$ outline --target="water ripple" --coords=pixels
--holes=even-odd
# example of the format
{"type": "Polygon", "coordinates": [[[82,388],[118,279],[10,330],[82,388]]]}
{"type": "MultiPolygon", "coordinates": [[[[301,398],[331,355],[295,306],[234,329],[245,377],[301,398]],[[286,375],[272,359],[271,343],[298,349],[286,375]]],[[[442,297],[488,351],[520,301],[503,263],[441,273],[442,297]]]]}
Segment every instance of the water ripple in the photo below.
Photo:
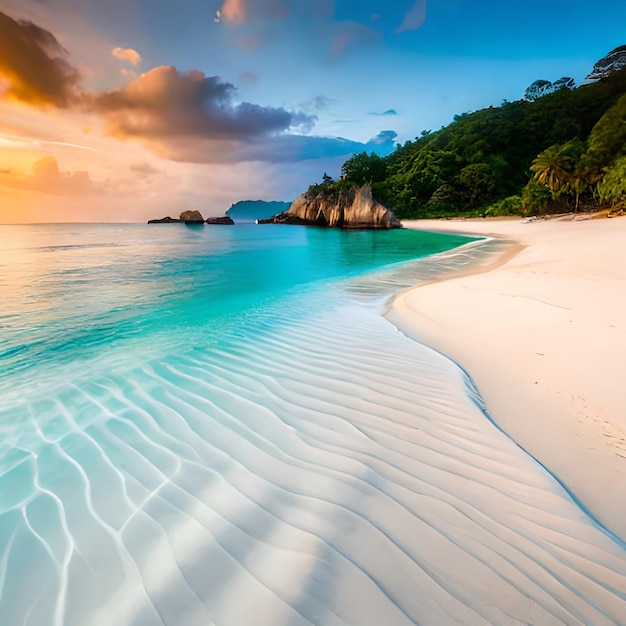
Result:
{"type": "Polygon", "coordinates": [[[489,241],[444,254],[434,265],[420,262],[342,284],[351,302],[329,296],[326,309],[305,309],[306,293],[265,314],[252,313],[203,335],[187,333],[164,349],[116,350],[44,371],[34,384],[13,387],[0,411],[0,621],[3,626],[167,626],[485,624],[626,624],[626,551],[581,510],[558,482],[486,418],[480,397],[464,372],[448,359],[405,337],[378,315],[379,305],[393,290],[481,258],[486,263],[502,243],[489,241]]]}
{"type": "Polygon", "coordinates": [[[0,517],[0,610],[5,624],[72,625],[96,624],[188,625],[295,624],[521,624],[613,624],[626,622],[626,552],[584,515],[558,483],[491,424],[465,391],[469,381],[453,363],[407,338],[365,307],[347,307],[298,319],[287,316],[272,325],[259,324],[242,342],[241,329],[230,329],[212,349],[191,350],[163,359],[131,362],[122,374],[117,365],[100,378],[62,382],[52,401],[45,387],[7,410],[3,423],[26,409],[30,426],[8,430],[2,448],[0,517]]]}

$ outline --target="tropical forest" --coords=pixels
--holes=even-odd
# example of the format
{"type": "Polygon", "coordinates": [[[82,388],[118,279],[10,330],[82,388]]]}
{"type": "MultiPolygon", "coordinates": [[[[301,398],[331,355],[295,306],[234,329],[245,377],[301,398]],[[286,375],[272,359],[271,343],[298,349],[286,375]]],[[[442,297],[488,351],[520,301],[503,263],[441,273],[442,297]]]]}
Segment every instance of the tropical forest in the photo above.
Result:
{"type": "Polygon", "coordinates": [[[342,165],[340,181],[325,175],[321,183],[310,186],[307,195],[336,195],[349,186],[368,184],[372,187],[373,195],[403,219],[454,216],[542,215],[567,212],[608,210],[619,211],[626,208],[626,67],[598,81],[572,89],[565,87],[534,100],[504,101],[501,105],[455,116],[453,123],[433,132],[424,130],[412,141],[407,142],[385,157],[372,153],[355,154],[342,165]]]}

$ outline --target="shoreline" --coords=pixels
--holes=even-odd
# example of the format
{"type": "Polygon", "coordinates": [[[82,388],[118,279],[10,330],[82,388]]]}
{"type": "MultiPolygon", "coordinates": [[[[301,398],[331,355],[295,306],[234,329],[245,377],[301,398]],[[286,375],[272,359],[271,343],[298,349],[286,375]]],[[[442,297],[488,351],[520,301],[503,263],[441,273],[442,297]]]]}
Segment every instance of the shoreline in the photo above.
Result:
{"type": "Polygon", "coordinates": [[[450,357],[468,372],[477,387],[495,424],[544,466],[597,521],[624,543],[626,539],[626,516],[622,507],[626,497],[626,397],[622,379],[626,350],[626,219],[615,218],[599,220],[525,222],[521,219],[444,221],[432,220],[406,221],[405,227],[436,232],[478,235],[509,240],[513,244],[489,263],[467,268],[442,279],[410,287],[395,296],[385,317],[407,335],[450,357]]]}

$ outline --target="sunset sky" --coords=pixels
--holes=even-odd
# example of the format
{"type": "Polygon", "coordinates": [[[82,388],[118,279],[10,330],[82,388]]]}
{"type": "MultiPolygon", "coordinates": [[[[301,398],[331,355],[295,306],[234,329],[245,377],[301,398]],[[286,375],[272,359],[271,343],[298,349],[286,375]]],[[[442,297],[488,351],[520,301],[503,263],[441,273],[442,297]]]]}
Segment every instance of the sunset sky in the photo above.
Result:
{"type": "Polygon", "coordinates": [[[205,216],[222,214],[234,202],[244,199],[291,200],[327,172],[337,177],[342,162],[356,151],[386,153],[425,130],[436,130],[460,113],[520,98],[533,80],[572,76],[579,84],[598,59],[626,41],[626,2],[599,0],[265,0],[0,0],[0,222],[109,221],[143,221],[197,207],[205,216]]]}

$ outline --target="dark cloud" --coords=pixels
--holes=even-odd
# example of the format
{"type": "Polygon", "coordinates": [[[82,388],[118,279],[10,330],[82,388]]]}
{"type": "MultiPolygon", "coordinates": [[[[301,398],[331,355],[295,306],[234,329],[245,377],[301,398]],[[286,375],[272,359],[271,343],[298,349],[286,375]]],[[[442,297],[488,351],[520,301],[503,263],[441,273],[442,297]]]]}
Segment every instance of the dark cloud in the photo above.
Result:
{"type": "Polygon", "coordinates": [[[154,149],[160,156],[177,161],[205,163],[236,162],[248,162],[255,161],[275,163],[292,163],[320,159],[342,157],[346,158],[355,153],[365,152],[375,152],[382,155],[387,154],[395,149],[395,139],[398,135],[393,131],[382,131],[376,136],[365,143],[338,137],[329,137],[289,134],[285,134],[242,141],[209,140],[196,137],[186,138],[174,138],[166,143],[155,144],[154,149]]]}
{"type": "Polygon", "coordinates": [[[379,116],[397,116],[398,114],[396,110],[394,109],[388,109],[388,110],[381,112],[374,112],[370,113],[370,115],[379,116]]]}
{"type": "Polygon", "coordinates": [[[381,130],[377,135],[368,141],[365,145],[371,147],[372,150],[380,154],[391,152],[395,147],[395,143],[398,133],[394,130],[381,130]]]}
{"type": "Polygon", "coordinates": [[[223,82],[216,76],[208,77],[196,70],[184,74],[180,73],[173,67],[157,67],[140,76],[120,90],[97,96],[94,101],[94,109],[105,118],[109,133],[122,138],[136,138],[151,142],[167,142],[175,138],[190,137],[220,140],[242,140],[274,135],[295,128],[309,130],[314,122],[314,118],[305,114],[289,112],[282,108],[265,107],[247,102],[236,104],[234,100],[236,89],[232,84],[223,82]]]}
{"type": "Polygon", "coordinates": [[[77,87],[79,76],[77,70],[70,65],[66,59],[67,53],[52,33],[28,21],[15,20],[4,13],[0,12],[0,82],[6,83],[5,89],[0,92],[0,98],[16,100],[36,106],[52,105],[59,107],[68,107],[78,98],[80,93],[77,87]]]}
{"type": "MultiPolygon", "coordinates": [[[[385,131],[366,143],[335,137],[308,136],[316,120],[315,112],[328,108],[332,101],[320,95],[298,112],[237,101],[235,86],[215,76],[207,76],[198,70],[182,73],[170,66],[157,67],[133,79],[123,88],[106,93],[92,94],[81,92],[78,86],[79,75],[66,60],[67,53],[51,33],[30,22],[17,21],[0,12],[0,84],[8,85],[0,97],[8,97],[35,105],[74,106],[102,117],[109,135],[139,141],[157,155],[173,160],[203,163],[265,162],[282,163],[342,157],[365,150],[383,153],[392,150],[395,132],[385,131]]],[[[45,186],[66,193],[83,193],[92,187],[87,172],[60,172],[54,158],[40,161],[31,175],[21,178],[21,186],[45,186]]],[[[350,47],[353,36],[358,40],[363,32],[359,29],[350,32],[344,44],[350,47]]],[[[230,2],[231,9],[249,10],[246,2],[230,2]]],[[[145,175],[156,173],[143,166],[134,166],[133,171],[145,175]]],[[[278,1],[276,11],[283,5],[278,1]]],[[[246,79],[254,80],[251,73],[246,79]]]]}

